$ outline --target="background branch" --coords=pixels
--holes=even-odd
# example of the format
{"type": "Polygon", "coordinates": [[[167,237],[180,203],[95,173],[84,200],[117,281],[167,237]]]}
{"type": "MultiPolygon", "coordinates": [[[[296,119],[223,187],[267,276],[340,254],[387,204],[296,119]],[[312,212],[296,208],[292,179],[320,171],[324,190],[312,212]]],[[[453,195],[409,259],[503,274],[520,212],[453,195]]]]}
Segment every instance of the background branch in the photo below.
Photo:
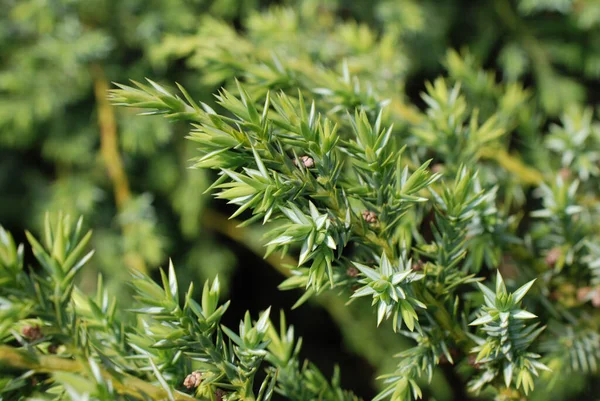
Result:
{"type": "MultiPolygon", "coordinates": [[[[94,93],[97,106],[98,122],[100,130],[100,140],[101,148],[100,152],[112,184],[114,193],[117,210],[121,212],[126,204],[131,200],[131,192],[128,180],[119,151],[117,128],[114,110],[107,97],[109,88],[104,72],[101,66],[94,63],[91,67],[91,71],[94,81],[94,93]]],[[[135,252],[130,251],[125,254],[124,259],[127,266],[141,272],[147,272],[146,264],[142,256],[135,252]]],[[[124,225],[123,230],[124,235],[128,235],[131,231],[128,225],[124,225]]]]}

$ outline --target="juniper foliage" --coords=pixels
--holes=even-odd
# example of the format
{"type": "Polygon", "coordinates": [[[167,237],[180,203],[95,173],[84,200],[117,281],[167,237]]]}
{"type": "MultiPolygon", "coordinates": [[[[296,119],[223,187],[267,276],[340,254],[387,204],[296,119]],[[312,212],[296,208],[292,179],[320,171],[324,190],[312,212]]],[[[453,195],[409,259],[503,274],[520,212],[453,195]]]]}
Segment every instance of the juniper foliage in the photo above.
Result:
{"type": "MultiPolygon", "coordinates": [[[[319,300],[336,315],[356,313],[337,320],[349,343],[381,371],[378,399],[410,400],[422,397],[447,398],[436,379],[453,383],[455,398],[560,400],[594,391],[599,356],[598,311],[600,305],[598,203],[600,128],[592,106],[598,78],[598,11],[593,1],[496,1],[488,6],[456,7],[455,2],[380,1],[367,8],[361,2],[307,1],[236,14],[237,30],[225,19],[233,17],[216,3],[199,21],[188,18],[196,12],[186,2],[164,8],[174,13],[173,26],[143,30],[157,21],[150,10],[135,29],[149,34],[144,43],[129,43],[119,27],[101,30],[94,23],[78,37],[80,23],[92,17],[78,1],[52,10],[44,25],[37,2],[12,3],[6,26],[19,30],[33,48],[14,46],[5,30],[0,39],[9,43],[8,69],[0,84],[9,101],[0,117],[2,145],[8,149],[39,147],[58,171],[56,181],[36,199],[36,210],[63,208],[97,218],[110,215],[117,224],[101,228],[98,255],[90,260],[114,271],[158,265],[174,242],[192,241],[195,245],[187,260],[208,253],[199,244],[204,189],[232,205],[231,217],[243,223],[234,231],[250,230],[248,244],[261,231],[267,257],[287,255],[274,265],[287,276],[279,288],[303,290],[296,307],[310,300],[319,300]],[[52,53],[45,56],[55,61],[61,53],[75,54],[70,69],[78,72],[74,93],[30,86],[35,68],[19,68],[38,47],[52,53]],[[107,146],[105,117],[97,130],[84,121],[71,130],[69,107],[82,107],[81,97],[95,98],[99,118],[115,112],[103,96],[108,85],[100,70],[115,80],[137,79],[110,92],[111,101],[151,117],[137,118],[118,108],[118,145],[107,146]],[[144,60],[121,71],[108,47],[78,44],[86,39],[141,48],[144,60]],[[463,39],[461,51],[448,50],[444,39],[455,25],[474,33],[463,39]],[[168,125],[160,117],[191,124],[186,146],[176,134],[185,124],[168,125]],[[151,165],[144,182],[121,185],[141,167],[151,165]],[[81,156],[81,149],[97,149],[105,165],[81,156]],[[395,369],[384,356],[393,347],[401,348],[395,369]],[[99,202],[97,187],[114,193],[114,202],[99,202]],[[75,49],[63,50],[65,33],[77,38],[75,49]],[[166,229],[163,221],[175,213],[181,227],[166,229]],[[410,93],[421,86],[423,71],[432,79],[423,83],[419,103],[410,93]],[[167,67],[185,62],[187,72],[181,77],[167,67]],[[55,47],[46,45],[48,28],[55,47]],[[45,131],[48,120],[59,128],[45,131]],[[85,91],[95,84],[96,97],[85,91]],[[64,132],[75,132],[79,144],[64,132]],[[158,78],[140,83],[144,75],[158,78]]],[[[177,297],[173,268],[163,275],[162,287],[138,272],[130,280],[137,289],[139,309],[121,310],[104,295],[90,302],[73,281],[82,249],[62,218],[44,228],[45,242],[28,235],[40,268],[24,274],[19,249],[3,231],[1,296],[5,318],[0,326],[8,373],[2,373],[2,398],[21,397],[47,390],[54,398],[185,398],[183,386],[200,399],[268,399],[275,392],[292,399],[354,399],[340,387],[338,373],[330,381],[309,363],[301,364],[293,333],[283,322],[278,334],[263,314],[254,322],[248,314],[237,332],[216,324],[226,307],[217,308],[217,285],[207,286],[199,304],[190,295],[177,297]],[[253,383],[259,370],[266,379],[253,383]]],[[[11,162],[39,172],[18,157],[11,162]]],[[[63,63],[47,71],[62,76],[63,63]]],[[[115,15],[126,16],[130,10],[124,5],[115,15]]],[[[62,89],[60,80],[43,80],[62,89]]]]}
{"type": "MultiPolygon", "coordinates": [[[[443,357],[452,362],[451,348],[469,362],[468,354],[477,354],[472,363],[480,373],[471,379],[470,390],[497,392],[497,398],[507,396],[501,387],[512,388],[526,396],[534,387],[534,377],[549,369],[533,351],[544,328],[522,322],[538,317],[519,306],[534,282],[529,282],[510,294],[499,272],[494,293],[480,284],[477,291],[471,285],[484,279],[481,268],[505,270],[516,281],[541,274],[544,278],[537,290],[539,294],[548,291],[565,278],[559,274],[565,263],[571,266],[590,257],[583,241],[594,233],[592,220],[573,218],[583,212],[596,213],[577,204],[578,179],[573,179],[568,186],[559,176],[553,188],[541,184],[540,191],[544,208],[530,214],[543,221],[533,225],[533,232],[519,235],[509,213],[524,201],[508,197],[501,205],[496,196],[498,188],[516,186],[505,172],[494,173],[501,166],[478,161],[481,148],[506,149],[507,118],[503,125],[497,114],[484,118],[474,106],[470,111],[457,83],[451,88],[441,77],[422,94],[428,106],[420,123],[408,128],[408,141],[416,150],[412,159],[399,157],[407,149],[391,128],[382,127],[386,104],[374,110],[352,106],[333,111],[320,101],[320,90],[308,105],[301,90],[296,97],[281,91],[254,100],[239,82],[236,96],[223,89],[216,98],[225,113],[220,114],[204,103],[198,103],[180,86],[181,98],[153,81],[113,90],[111,99],[117,104],[148,110],[145,114],[164,114],[168,119],[190,121],[194,127],[188,137],[199,144],[200,156],[194,160],[194,167],[217,169],[220,175],[211,187],[219,197],[239,207],[233,217],[248,211],[245,225],[257,222],[274,226],[265,233],[267,252],[298,250],[300,258],[282,288],[302,287],[307,291],[300,301],[328,289],[339,289],[341,296],[356,298],[371,295],[379,323],[392,316],[394,331],[405,327],[419,334],[415,351],[403,353],[398,372],[384,376],[388,385],[376,399],[410,400],[422,396],[417,379],[430,375],[443,357]],[[444,174],[429,172],[430,160],[419,164],[419,150],[443,160],[444,174]],[[561,260],[546,261],[547,265],[528,267],[543,248],[561,260]],[[407,254],[412,253],[424,263],[415,272],[407,254]],[[422,234],[426,216],[432,216],[429,235],[422,234]],[[350,266],[359,269],[354,280],[344,277],[350,266]],[[477,292],[481,291],[485,305],[479,312],[477,292]],[[477,235],[486,235],[495,241],[478,241],[477,235]],[[365,285],[357,289],[348,288],[348,282],[365,285]],[[468,163],[479,167],[481,174],[464,165],[468,163]],[[473,332],[467,324],[482,328],[473,332]]],[[[538,301],[533,303],[540,311],[567,326],[583,324],[581,312],[538,301]]],[[[543,180],[544,174],[531,168],[518,166],[526,171],[516,185],[523,187],[531,170],[543,180]]]]}
{"type": "Polygon", "coordinates": [[[75,285],[75,277],[94,253],[85,250],[92,233],[83,234],[81,218],[75,223],[67,216],[59,215],[54,222],[47,218],[43,239],[39,240],[29,233],[27,237],[37,263],[29,274],[24,267],[24,245],[16,245],[10,233],[0,227],[2,325],[0,329],[0,359],[3,369],[0,390],[3,400],[23,397],[61,400],[65,397],[81,400],[149,399],[192,400],[238,399],[269,400],[276,392],[288,399],[307,400],[318,397],[340,400],[358,400],[355,396],[339,387],[339,378],[326,379],[316,367],[308,363],[301,365],[298,358],[302,340],[295,338],[293,327],[287,325],[282,311],[279,332],[272,326],[269,309],[265,311],[254,321],[247,312],[237,331],[219,324],[230,303],[220,304],[220,284],[218,278],[205,282],[200,299],[196,301],[192,296],[193,284],[181,295],[174,267],[171,263],[167,271],[161,270],[162,284],[158,284],[142,273],[136,271],[128,282],[136,293],[135,307],[125,309],[104,287],[100,276],[96,296],[87,296],[75,285]],[[254,380],[260,368],[266,369],[266,376],[255,393],[254,380]],[[26,370],[22,374],[4,368],[26,370]]]}

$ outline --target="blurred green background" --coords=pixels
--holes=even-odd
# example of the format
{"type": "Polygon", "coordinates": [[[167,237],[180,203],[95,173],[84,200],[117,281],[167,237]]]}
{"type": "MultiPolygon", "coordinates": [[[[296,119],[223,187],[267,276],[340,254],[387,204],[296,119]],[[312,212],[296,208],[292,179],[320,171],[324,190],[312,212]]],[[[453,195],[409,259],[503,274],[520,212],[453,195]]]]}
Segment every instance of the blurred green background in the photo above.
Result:
{"type": "MultiPolygon", "coordinates": [[[[489,76],[471,73],[479,67],[498,71],[493,79],[521,83],[535,89],[536,105],[552,120],[571,104],[597,104],[600,98],[600,2],[591,0],[454,1],[448,0],[360,1],[160,0],[2,0],[0,16],[0,223],[22,239],[25,227],[39,231],[45,211],[83,215],[88,226],[94,229],[93,245],[97,251],[90,268],[82,276],[82,287],[93,290],[97,271],[104,273],[115,291],[125,291],[120,287],[128,266],[152,272],[172,258],[182,281],[199,280],[219,274],[234,305],[226,323],[237,321],[246,308],[254,312],[271,305],[289,310],[300,294],[277,291],[281,277],[272,264],[280,261],[263,262],[259,230],[239,229],[227,217],[233,210],[203,194],[213,179],[212,172],[188,169],[195,148],[185,137],[187,128],[156,117],[137,118],[132,111],[111,107],[105,93],[115,83],[150,78],[172,88],[179,81],[197,99],[214,105],[212,94],[223,85],[235,91],[234,77],[242,79],[247,68],[262,79],[250,88],[257,92],[282,85],[269,70],[280,59],[299,66],[323,66],[340,75],[345,61],[353,74],[386,86],[378,89],[399,98],[408,122],[412,111],[423,104],[419,96],[425,81],[446,74],[471,80],[466,85],[474,94],[489,89],[489,76]]],[[[373,333],[370,309],[346,308],[325,297],[288,314],[305,340],[304,354],[329,374],[336,360],[342,367],[342,383],[367,399],[375,394],[378,384],[370,379],[395,363],[388,356],[403,347],[389,329],[373,333]]],[[[467,399],[461,388],[441,381],[431,386],[430,395],[440,400],[467,399]]]]}

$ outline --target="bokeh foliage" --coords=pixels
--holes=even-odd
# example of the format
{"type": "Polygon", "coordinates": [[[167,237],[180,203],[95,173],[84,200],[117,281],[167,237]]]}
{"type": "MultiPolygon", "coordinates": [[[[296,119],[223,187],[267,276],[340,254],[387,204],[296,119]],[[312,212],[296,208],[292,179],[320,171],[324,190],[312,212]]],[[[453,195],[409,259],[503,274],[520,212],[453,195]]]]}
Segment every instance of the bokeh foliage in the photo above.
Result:
{"type": "MultiPolygon", "coordinates": [[[[218,0],[214,1],[63,0],[59,1],[9,0],[0,20],[0,221],[17,233],[28,227],[41,232],[44,212],[62,210],[74,216],[83,215],[96,232],[91,241],[97,253],[81,277],[83,288],[95,288],[96,270],[105,273],[108,287],[118,292],[128,266],[151,272],[172,256],[183,280],[212,278],[218,272],[225,288],[237,257],[214,233],[219,232],[260,253],[262,229],[248,228],[238,232],[223,216],[234,212],[202,194],[217,177],[210,171],[189,168],[199,145],[185,139],[187,126],[158,117],[134,117],[135,111],[112,107],[105,96],[112,82],[142,81],[147,76],[174,92],[178,81],[196,101],[203,101],[220,113],[236,114],[232,99],[241,95],[236,77],[251,100],[284,92],[293,100],[280,99],[282,111],[298,110],[299,97],[344,130],[366,122],[388,130],[393,143],[406,144],[401,163],[412,172],[430,158],[429,168],[443,174],[445,187],[435,188],[435,217],[427,206],[412,208],[393,226],[438,275],[440,267],[460,263],[469,274],[489,275],[492,268],[519,272],[512,285],[540,275],[547,285],[538,290],[561,308],[548,307],[547,315],[571,322],[548,326],[554,335],[543,342],[553,370],[569,366],[576,371],[594,371],[598,345],[596,320],[587,327],[577,326],[593,309],[598,282],[598,203],[600,130],[595,111],[600,73],[600,6],[592,0],[550,0],[494,1],[484,4],[456,1],[324,1],[276,2],[218,0]],[[479,171],[466,189],[459,186],[464,164],[479,171]],[[416,232],[412,227],[431,220],[434,228],[416,232]],[[457,262],[459,255],[446,250],[466,249],[466,259],[457,262]],[[212,96],[221,86],[230,91],[219,99],[212,96]],[[584,315],[571,316],[584,303],[584,315]],[[365,114],[354,118],[355,107],[365,114]]],[[[348,346],[384,373],[396,362],[381,356],[406,347],[394,335],[372,330],[370,308],[362,308],[356,300],[350,317],[334,313],[348,346]],[[376,335],[384,351],[360,339],[376,335]],[[358,331],[352,319],[366,322],[358,331]]],[[[372,160],[359,160],[373,144],[358,141],[347,149],[364,170],[352,187],[374,186],[372,160]]],[[[583,376],[537,396],[558,399],[586,390],[583,376]]],[[[456,398],[441,384],[425,391],[440,399],[456,398]]],[[[378,217],[389,223],[401,212],[392,205],[378,217]]],[[[366,208],[378,207],[377,194],[360,194],[366,208]]],[[[219,197],[231,200],[235,197],[224,189],[219,197]]],[[[205,159],[199,166],[212,167],[205,159]]]]}

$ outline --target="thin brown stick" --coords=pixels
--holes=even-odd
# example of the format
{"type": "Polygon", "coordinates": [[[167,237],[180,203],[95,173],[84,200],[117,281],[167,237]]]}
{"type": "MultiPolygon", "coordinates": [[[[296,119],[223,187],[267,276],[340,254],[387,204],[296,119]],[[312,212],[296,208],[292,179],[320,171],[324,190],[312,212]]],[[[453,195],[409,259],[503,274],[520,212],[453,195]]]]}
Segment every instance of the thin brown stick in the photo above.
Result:
{"type": "Polygon", "coordinates": [[[118,150],[117,127],[113,108],[107,97],[109,87],[103,71],[99,65],[95,64],[91,68],[94,79],[94,91],[97,108],[101,142],[101,154],[113,186],[116,204],[119,209],[131,198],[131,194],[127,177],[125,173],[122,160],[118,150]]]}
{"type": "MultiPolygon", "coordinates": [[[[229,238],[242,245],[258,256],[262,257],[261,252],[262,244],[252,241],[246,229],[239,227],[240,222],[235,220],[229,219],[221,213],[213,210],[208,210],[203,216],[202,221],[204,226],[229,238]]],[[[291,271],[285,265],[297,266],[298,262],[293,257],[276,252],[266,257],[265,261],[277,271],[286,277],[291,277],[291,271]]]]}
{"type": "MultiPolygon", "coordinates": [[[[100,130],[100,141],[101,147],[100,152],[112,183],[117,210],[121,211],[125,205],[131,198],[131,193],[128,180],[119,151],[117,128],[114,110],[107,97],[109,86],[101,66],[97,64],[91,65],[91,71],[94,81],[94,91],[98,115],[98,122],[100,130]]],[[[128,267],[144,273],[148,272],[142,256],[135,252],[128,252],[125,256],[125,263],[128,267]]],[[[130,230],[127,226],[123,226],[123,232],[126,236],[130,230]]]]}

